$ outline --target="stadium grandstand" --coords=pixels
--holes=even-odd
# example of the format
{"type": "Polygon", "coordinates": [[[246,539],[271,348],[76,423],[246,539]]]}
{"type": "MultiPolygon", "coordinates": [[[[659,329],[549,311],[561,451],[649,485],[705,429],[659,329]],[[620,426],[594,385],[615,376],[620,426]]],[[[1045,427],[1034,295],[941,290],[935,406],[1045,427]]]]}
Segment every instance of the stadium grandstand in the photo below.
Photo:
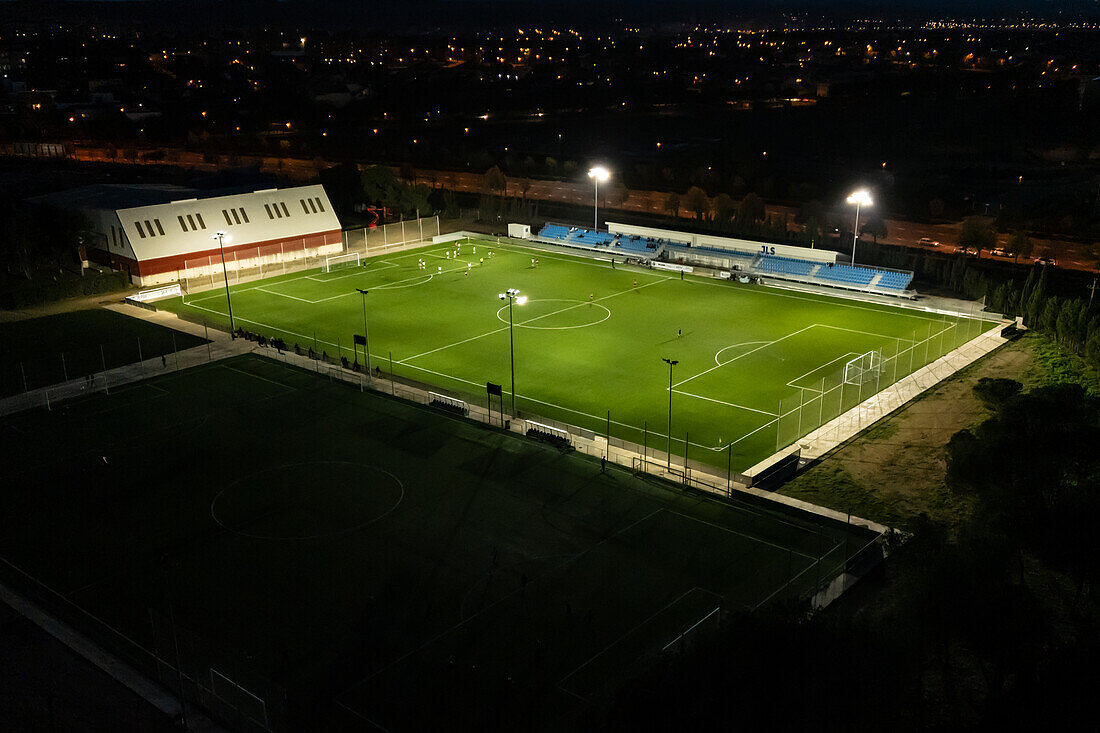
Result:
{"type": "Polygon", "coordinates": [[[913,278],[912,272],[841,262],[838,253],[828,250],[808,248],[621,224],[609,222],[607,233],[549,222],[540,232],[537,239],[558,245],[649,260],[658,259],[713,268],[754,277],[903,297],[914,297],[909,287],[913,278]]]}
{"type": "Polygon", "coordinates": [[[596,231],[579,227],[548,223],[543,228],[535,239],[557,245],[632,258],[647,260],[654,259],[660,255],[663,247],[667,242],[654,238],[635,235],[596,231]]]}
{"type": "Polygon", "coordinates": [[[243,192],[207,192],[171,185],[103,185],[90,186],[32,198],[30,202],[84,213],[91,223],[92,237],[85,243],[89,260],[128,273],[134,285],[145,286],[181,281],[186,270],[221,269],[221,256],[215,233],[224,230],[223,247],[230,268],[246,255],[281,262],[339,252],[343,249],[341,226],[322,185],[243,192]]]}

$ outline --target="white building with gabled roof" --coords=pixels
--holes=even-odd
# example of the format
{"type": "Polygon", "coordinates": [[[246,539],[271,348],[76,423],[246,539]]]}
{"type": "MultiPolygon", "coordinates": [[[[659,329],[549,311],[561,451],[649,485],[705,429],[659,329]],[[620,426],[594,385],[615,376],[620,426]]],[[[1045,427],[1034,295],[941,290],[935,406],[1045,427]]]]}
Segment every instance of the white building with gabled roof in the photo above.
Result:
{"type": "Polygon", "coordinates": [[[343,251],[341,225],[321,184],[241,193],[213,193],[166,185],[98,185],[34,198],[30,201],[83,212],[91,220],[96,236],[87,246],[90,260],[129,273],[134,284],[145,286],[178,281],[184,271],[221,262],[216,232],[225,231],[224,248],[227,261],[263,256],[285,261],[343,251]]]}

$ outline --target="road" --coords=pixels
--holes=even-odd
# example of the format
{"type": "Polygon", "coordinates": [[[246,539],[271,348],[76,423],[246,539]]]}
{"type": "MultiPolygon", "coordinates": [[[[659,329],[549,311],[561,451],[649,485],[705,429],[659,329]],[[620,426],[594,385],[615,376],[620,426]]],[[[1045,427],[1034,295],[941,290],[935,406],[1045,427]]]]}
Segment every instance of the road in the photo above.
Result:
{"type": "MultiPolygon", "coordinates": [[[[198,170],[215,171],[229,167],[256,167],[264,172],[304,182],[314,180],[318,172],[337,163],[319,158],[310,159],[280,156],[230,155],[203,153],[177,148],[134,151],[132,157],[114,153],[107,147],[80,145],[71,147],[75,159],[88,162],[147,164],[169,164],[198,170]]],[[[593,190],[590,183],[530,178],[509,178],[505,194],[523,195],[532,200],[587,206],[593,203],[593,190]]],[[[886,244],[928,249],[917,243],[924,237],[939,243],[934,250],[953,253],[958,241],[958,223],[931,223],[886,219],[888,235],[879,241],[886,244]]],[[[613,188],[600,197],[601,218],[604,222],[627,213],[643,213],[660,216],[667,215],[668,192],[630,190],[622,200],[613,188]]],[[[1036,237],[1033,256],[1055,256],[1060,267],[1097,272],[1097,261],[1088,253],[1088,248],[1076,242],[1036,237]]],[[[483,174],[425,169],[414,169],[415,181],[434,187],[469,193],[479,193],[485,190],[483,174]]],[[[796,211],[794,207],[768,203],[765,208],[768,215],[783,217],[793,229],[796,211]]],[[[851,211],[828,211],[835,217],[852,216],[851,211]]],[[[692,213],[681,206],[677,215],[691,219],[692,213]]],[[[1003,247],[1007,242],[1007,236],[999,234],[998,243],[1003,247]]],[[[984,258],[991,258],[990,252],[983,250],[979,255],[984,258]]]]}

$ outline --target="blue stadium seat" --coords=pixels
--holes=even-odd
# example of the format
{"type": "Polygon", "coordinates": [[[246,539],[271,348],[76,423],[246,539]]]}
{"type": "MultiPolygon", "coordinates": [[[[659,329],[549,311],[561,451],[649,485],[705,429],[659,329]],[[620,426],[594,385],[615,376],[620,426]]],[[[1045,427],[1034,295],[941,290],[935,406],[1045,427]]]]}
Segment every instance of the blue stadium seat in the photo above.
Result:
{"type": "Polygon", "coordinates": [[[766,272],[797,277],[809,277],[814,269],[821,264],[813,261],[780,257],[772,255],[763,255],[757,265],[757,269],[762,272],[766,272]]]}

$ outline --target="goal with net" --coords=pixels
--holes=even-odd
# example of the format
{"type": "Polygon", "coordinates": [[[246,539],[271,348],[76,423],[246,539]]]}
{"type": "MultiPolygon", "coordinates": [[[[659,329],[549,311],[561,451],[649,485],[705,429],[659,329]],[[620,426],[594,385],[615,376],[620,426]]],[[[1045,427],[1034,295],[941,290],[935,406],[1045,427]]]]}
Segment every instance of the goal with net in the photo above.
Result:
{"type": "Polygon", "coordinates": [[[844,382],[848,384],[861,385],[877,381],[882,371],[882,362],[881,351],[870,351],[846,363],[844,375],[844,382]]]}
{"type": "Polygon", "coordinates": [[[335,270],[356,267],[360,267],[360,254],[356,252],[351,252],[325,258],[322,271],[327,273],[335,270]]]}

